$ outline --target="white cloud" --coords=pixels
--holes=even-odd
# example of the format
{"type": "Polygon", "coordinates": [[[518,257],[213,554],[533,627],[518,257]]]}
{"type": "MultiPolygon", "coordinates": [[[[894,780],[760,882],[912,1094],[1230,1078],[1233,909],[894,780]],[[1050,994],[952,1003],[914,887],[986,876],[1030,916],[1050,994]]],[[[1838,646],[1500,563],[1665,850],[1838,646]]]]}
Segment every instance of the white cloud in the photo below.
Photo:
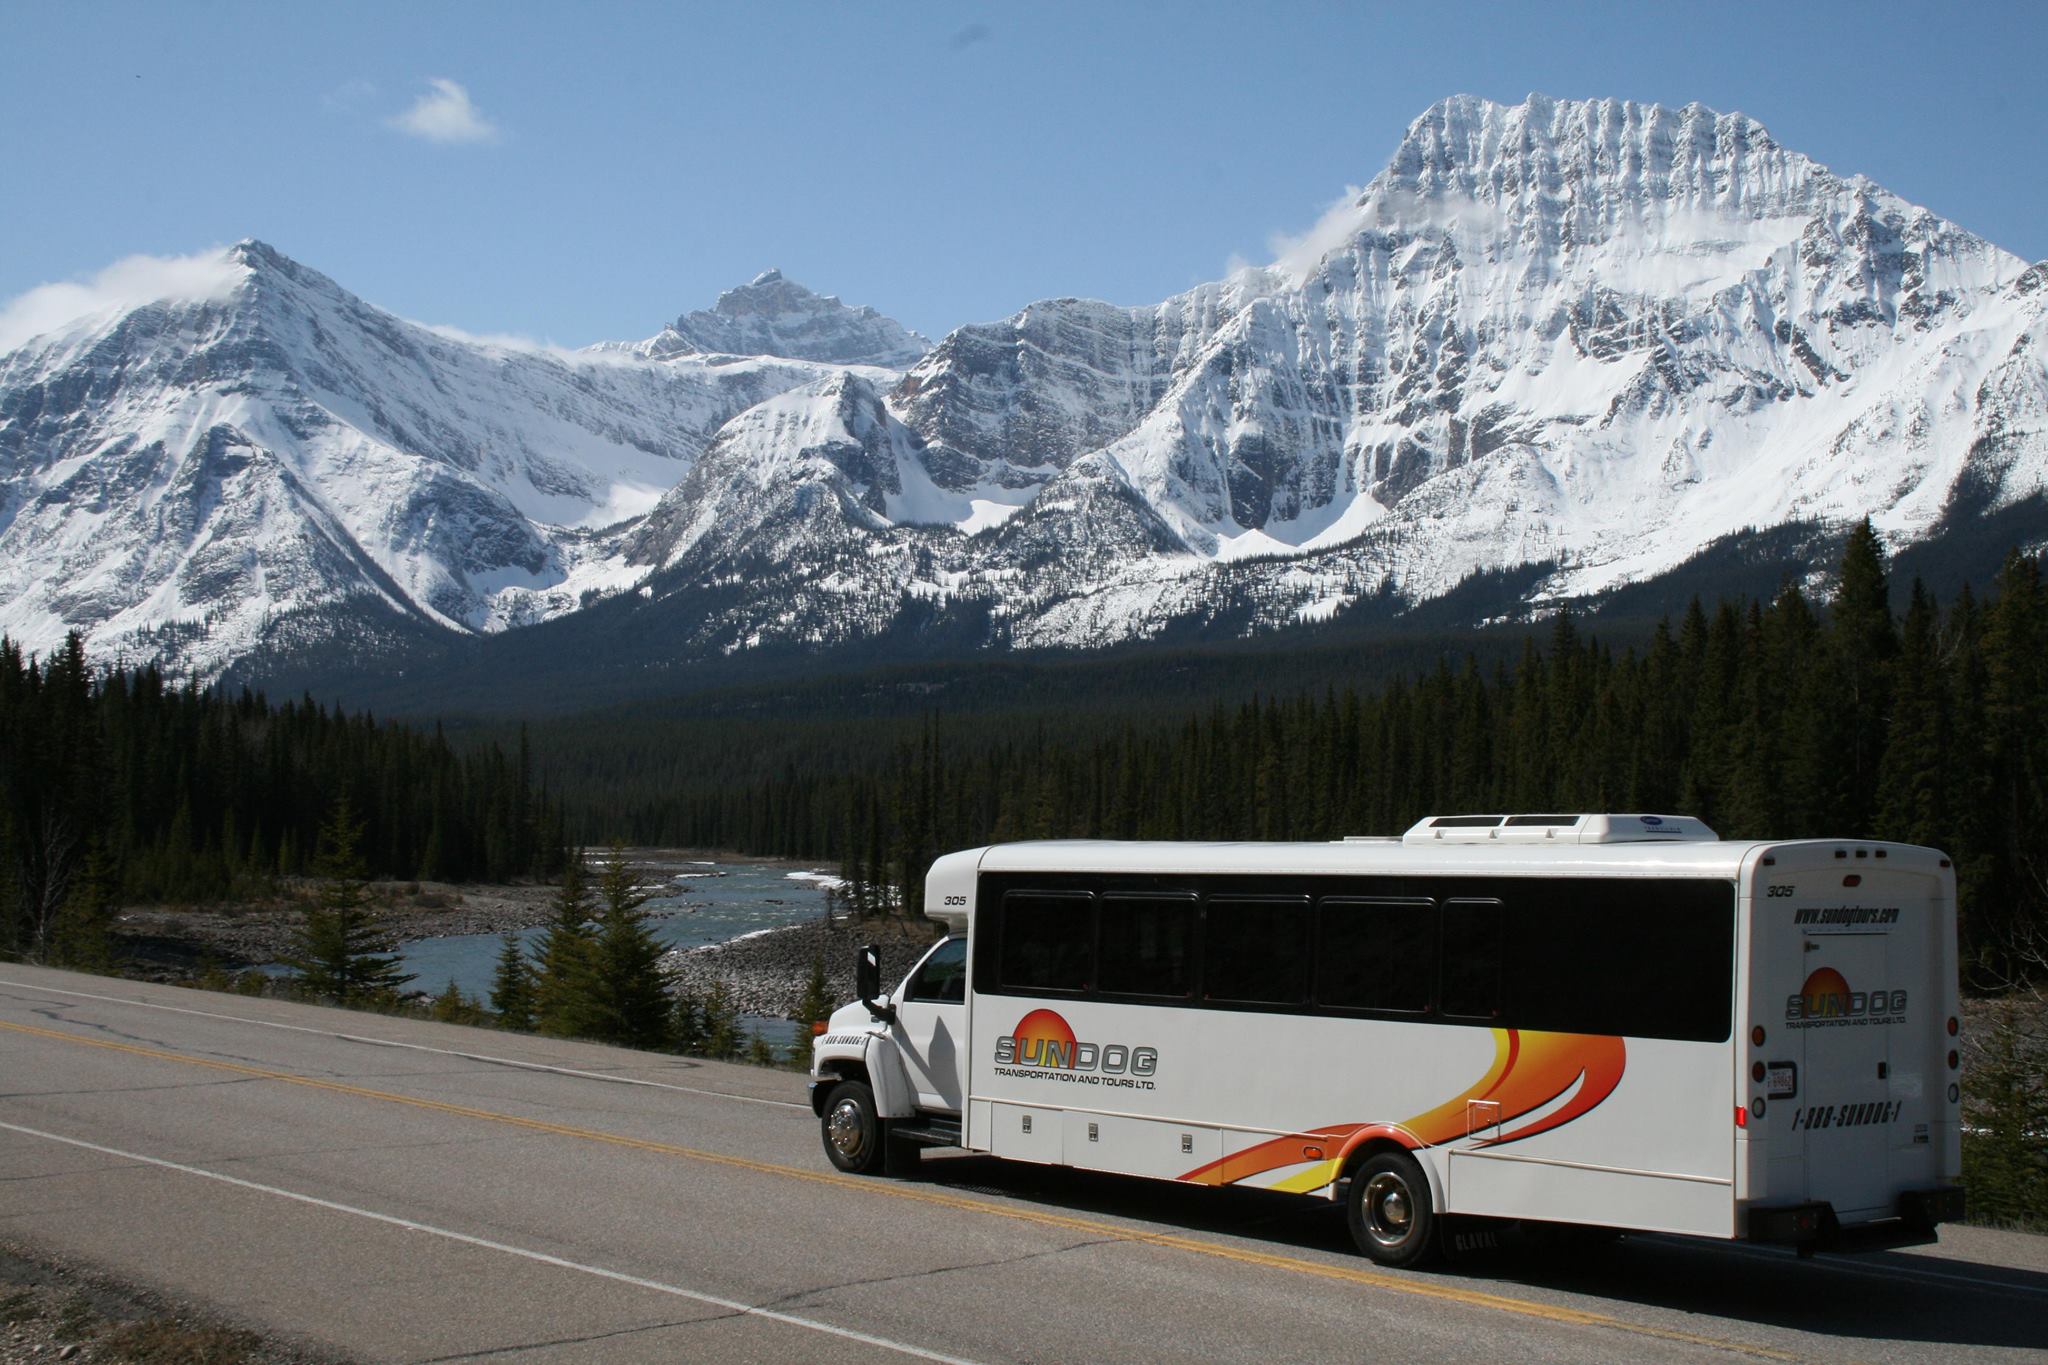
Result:
{"type": "Polygon", "coordinates": [[[1349,188],[1321,214],[1315,225],[1300,235],[1277,233],[1268,239],[1268,247],[1273,256],[1272,269],[1297,280],[1306,278],[1329,252],[1347,244],[1358,233],[1363,219],[1359,204],[1363,191],[1355,186],[1349,188]]]}
{"type": "Polygon", "coordinates": [[[415,325],[439,337],[467,345],[497,349],[526,354],[546,355],[565,360],[583,360],[590,357],[575,348],[565,347],[520,333],[475,333],[451,325],[421,322],[409,319],[415,325]]]}
{"type": "Polygon", "coordinates": [[[200,300],[224,297],[246,277],[247,269],[226,250],[218,249],[181,257],[129,256],[82,280],[51,283],[32,288],[0,307],[0,353],[11,351],[38,336],[62,330],[81,320],[126,310],[163,299],[200,300]]]}
{"type": "Polygon", "coordinates": [[[450,144],[494,141],[498,135],[498,128],[481,114],[462,85],[446,78],[434,78],[429,81],[430,88],[404,113],[389,120],[390,126],[408,134],[434,142],[450,144]]]}
{"type": "Polygon", "coordinates": [[[376,101],[380,92],[375,82],[360,77],[346,81],[322,95],[322,105],[333,113],[352,113],[362,109],[376,101]]]}

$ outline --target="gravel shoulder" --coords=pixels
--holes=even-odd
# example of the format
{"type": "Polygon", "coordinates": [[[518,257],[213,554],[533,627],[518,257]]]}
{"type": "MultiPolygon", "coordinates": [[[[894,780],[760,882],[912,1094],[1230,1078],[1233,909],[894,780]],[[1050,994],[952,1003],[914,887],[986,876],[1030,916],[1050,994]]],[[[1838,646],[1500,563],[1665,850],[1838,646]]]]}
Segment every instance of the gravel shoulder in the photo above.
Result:
{"type": "Polygon", "coordinates": [[[23,1242],[0,1239],[0,1365],[69,1361],[89,1365],[98,1362],[177,1362],[181,1365],[342,1365],[344,1358],[242,1326],[208,1306],[171,1299],[148,1288],[120,1281],[95,1269],[43,1253],[23,1242]]]}

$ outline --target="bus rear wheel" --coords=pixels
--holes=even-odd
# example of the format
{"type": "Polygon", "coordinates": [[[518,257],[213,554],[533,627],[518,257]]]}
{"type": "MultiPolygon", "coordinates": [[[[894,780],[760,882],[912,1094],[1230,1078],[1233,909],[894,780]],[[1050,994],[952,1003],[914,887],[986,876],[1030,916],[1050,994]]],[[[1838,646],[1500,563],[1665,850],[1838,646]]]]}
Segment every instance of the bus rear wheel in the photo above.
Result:
{"type": "Polygon", "coordinates": [[[847,1173],[868,1174],[880,1171],[886,1149],[882,1120],[878,1116],[872,1090],[864,1081],[846,1080],[834,1087],[828,1094],[821,1119],[821,1133],[826,1153],[834,1166],[847,1173]]]}
{"type": "Polygon", "coordinates": [[[1367,1159],[1352,1176],[1347,1203],[1348,1224],[1355,1242],[1364,1254],[1381,1265],[1402,1268],[1418,1266],[1430,1258],[1435,1249],[1436,1222],[1427,1181],[1419,1164],[1405,1152],[1385,1151],[1367,1159]]]}

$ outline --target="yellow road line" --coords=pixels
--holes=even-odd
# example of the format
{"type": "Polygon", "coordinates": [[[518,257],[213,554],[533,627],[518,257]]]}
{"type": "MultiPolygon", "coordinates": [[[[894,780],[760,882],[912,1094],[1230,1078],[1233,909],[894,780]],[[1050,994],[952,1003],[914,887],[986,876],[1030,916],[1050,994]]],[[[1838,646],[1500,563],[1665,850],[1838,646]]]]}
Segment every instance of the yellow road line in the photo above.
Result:
{"type": "Polygon", "coordinates": [[[1766,1347],[1629,1321],[1606,1314],[1431,1282],[1418,1276],[1330,1264],[1031,1209],[1009,1207],[923,1187],[887,1183],[783,1165],[269,1069],[0,1020],[0,1029],[22,1034],[485,1121],[533,1131],[992,1216],[1104,1238],[1151,1245],[1254,1266],[1303,1274],[1576,1326],[1596,1327],[1776,1360],[1797,1360],[1796,1355],[1766,1347]]]}

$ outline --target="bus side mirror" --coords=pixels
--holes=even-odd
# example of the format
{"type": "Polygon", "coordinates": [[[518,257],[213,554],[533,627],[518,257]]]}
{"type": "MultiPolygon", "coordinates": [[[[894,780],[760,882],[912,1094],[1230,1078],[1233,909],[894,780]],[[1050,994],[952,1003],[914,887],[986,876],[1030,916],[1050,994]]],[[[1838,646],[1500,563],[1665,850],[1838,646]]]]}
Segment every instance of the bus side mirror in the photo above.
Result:
{"type": "Polygon", "coordinates": [[[880,950],[878,945],[870,944],[857,948],[855,973],[857,997],[875,1020],[893,1022],[896,1016],[893,1007],[878,1005],[875,1000],[881,993],[880,962],[880,950]]]}

